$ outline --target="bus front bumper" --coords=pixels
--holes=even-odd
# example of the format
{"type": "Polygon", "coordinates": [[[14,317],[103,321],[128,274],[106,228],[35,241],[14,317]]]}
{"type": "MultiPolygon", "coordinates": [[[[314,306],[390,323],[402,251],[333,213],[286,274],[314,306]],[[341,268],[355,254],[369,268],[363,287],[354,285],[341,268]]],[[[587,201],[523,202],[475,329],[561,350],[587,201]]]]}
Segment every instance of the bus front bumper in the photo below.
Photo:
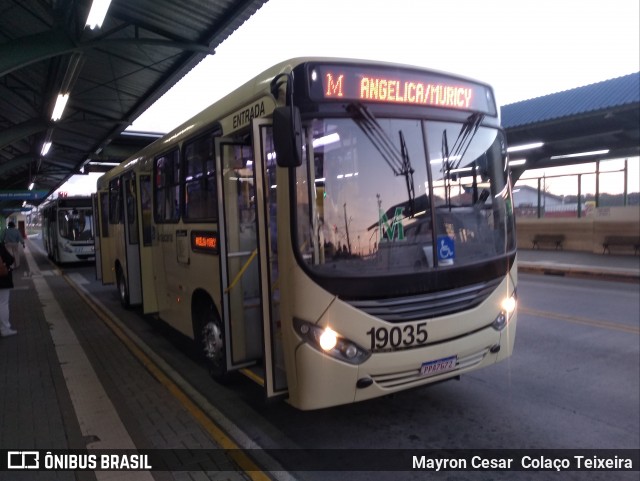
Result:
{"type": "Polygon", "coordinates": [[[514,313],[503,331],[497,331],[490,326],[462,337],[419,348],[391,352],[373,353],[369,359],[360,365],[351,365],[330,357],[306,344],[301,344],[296,351],[297,390],[290,391],[289,403],[300,409],[308,410],[361,401],[452,378],[492,364],[509,357],[513,350],[518,313],[514,313]],[[421,373],[423,365],[455,357],[455,367],[450,370],[429,375],[421,373]]]}

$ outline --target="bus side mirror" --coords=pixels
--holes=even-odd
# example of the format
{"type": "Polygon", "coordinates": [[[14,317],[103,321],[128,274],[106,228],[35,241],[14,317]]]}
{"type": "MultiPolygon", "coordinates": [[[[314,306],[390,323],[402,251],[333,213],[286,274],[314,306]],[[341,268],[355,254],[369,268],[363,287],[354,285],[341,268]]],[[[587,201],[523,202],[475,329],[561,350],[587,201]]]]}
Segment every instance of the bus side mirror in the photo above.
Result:
{"type": "Polygon", "coordinates": [[[302,161],[302,124],[299,109],[293,106],[277,107],[273,113],[273,136],[277,165],[281,167],[297,167],[301,165],[302,161]]]}

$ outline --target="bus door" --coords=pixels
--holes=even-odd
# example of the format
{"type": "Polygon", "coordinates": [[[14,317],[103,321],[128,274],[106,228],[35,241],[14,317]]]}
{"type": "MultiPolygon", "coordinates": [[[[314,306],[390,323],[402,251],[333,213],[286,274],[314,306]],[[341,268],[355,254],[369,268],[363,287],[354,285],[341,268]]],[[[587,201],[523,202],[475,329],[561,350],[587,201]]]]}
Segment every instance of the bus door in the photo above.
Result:
{"type": "Polygon", "coordinates": [[[252,129],[253,146],[219,140],[220,165],[222,174],[222,199],[220,203],[225,235],[221,237],[221,253],[226,261],[222,270],[225,328],[227,335],[227,365],[236,367],[240,362],[258,358],[263,361],[244,371],[262,383],[267,397],[285,394],[287,389],[280,331],[277,243],[275,163],[270,122],[263,119],[253,120],[252,129]]]}
{"type": "Polygon", "coordinates": [[[113,264],[114,248],[114,240],[113,233],[110,232],[109,219],[109,190],[105,190],[97,192],[99,226],[100,244],[100,255],[96,255],[96,264],[101,263],[102,284],[113,284],[115,281],[115,273],[112,268],[113,264]]]}
{"type": "Polygon", "coordinates": [[[180,217],[180,184],[180,158],[179,149],[175,148],[154,158],[154,165],[152,181],[153,185],[153,211],[152,255],[153,274],[159,318],[171,323],[174,327],[182,332],[187,334],[186,325],[191,329],[191,321],[185,316],[181,316],[178,304],[181,300],[179,286],[183,283],[178,271],[175,240],[176,231],[180,217]]]}
{"type": "Polygon", "coordinates": [[[139,305],[142,301],[141,279],[140,270],[139,235],[137,208],[137,201],[136,178],[134,172],[124,176],[124,194],[123,198],[125,207],[124,212],[124,242],[126,254],[126,274],[128,293],[128,300],[131,305],[139,305]]]}
{"type": "Polygon", "coordinates": [[[92,206],[94,214],[92,217],[93,221],[94,244],[96,275],[96,280],[102,280],[102,267],[100,233],[100,223],[99,219],[100,217],[98,203],[98,195],[99,194],[95,193],[91,195],[92,206]]]}
{"type": "MultiPolygon", "coordinates": [[[[276,162],[271,120],[265,119],[254,119],[252,122],[253,150],[256,168],[257,194],[259,212],[258,221],[258,230],[260,234],[260,249],[263,254],[260,259],[263,311],[262,315],[263,347],[265,378],[264,386],[267,397],[287,394],[287,385],[280,317],[280,294],[277,237],[278,239],[276,162]]],[[[280,191],[286,191],[286,187],[282,186],[280,191]]]]}
{"type": "Polygon", "coordinates": [[[154,230],[152,219],[153,215],[152,206],[152,183],[150,174],[138,174],[137,179],[139,200],[138,205],[139,230],[140,246],[139,244],[141,290],[142,294],[143,310],[144,314],[157,312],[158,308],[154,281],[153,246],[154,230]]]}
{"type": "Polygon", "coordinates": [[[227,362],[227,368],[231,370],[258,364],[262,356],[262,336],[261,323],[262,307],[259,271],[259,251],[257,219],[258,215],[258,207],[256,191],[256,172],[251,145],[227,139],[217,138],[215,147],[218,171],[222,173],[219,177],[219,189],[220,249],[222,314],[224,325],[227,362]]]}

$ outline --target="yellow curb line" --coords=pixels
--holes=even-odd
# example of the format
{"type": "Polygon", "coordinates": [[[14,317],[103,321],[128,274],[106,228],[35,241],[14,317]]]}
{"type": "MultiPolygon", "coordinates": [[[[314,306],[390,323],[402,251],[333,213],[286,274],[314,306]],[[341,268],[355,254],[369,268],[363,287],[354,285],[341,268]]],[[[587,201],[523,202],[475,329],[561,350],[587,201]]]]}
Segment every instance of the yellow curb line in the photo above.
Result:
{"type": "Polygon", "coordinates": [[[271,479],[215,422],[172,380],[137,346],[117,324],[112,321],[109,317],[86,293],[79,289],[67,275],[61,274],[66,281],[125,345],[130,351],[161,384],[173,395],[210,435],[216,443],[220,445],[242,470],[254,481],[271,481],[271,479]]]}

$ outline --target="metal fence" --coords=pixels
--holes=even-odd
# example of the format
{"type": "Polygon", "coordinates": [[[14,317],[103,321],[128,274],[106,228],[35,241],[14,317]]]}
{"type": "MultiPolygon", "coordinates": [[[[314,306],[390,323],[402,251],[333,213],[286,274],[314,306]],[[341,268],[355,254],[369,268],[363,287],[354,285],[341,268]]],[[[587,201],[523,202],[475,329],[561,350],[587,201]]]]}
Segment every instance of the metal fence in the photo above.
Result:
{"type": "Polygon", "coordinates": [[[601,170],[599,161],[595,163],[595,171],[588,172],[520,178],[514,186],[514,209],[517,217],[525,217],[550,218],[548,217],[580,218],[589,215],[595,208],[634,205],[639,205],[640,196],[638,192],[628,193],[629,169],[628,160],[624,160],[623,168],[611,170],[601,170]]]}

